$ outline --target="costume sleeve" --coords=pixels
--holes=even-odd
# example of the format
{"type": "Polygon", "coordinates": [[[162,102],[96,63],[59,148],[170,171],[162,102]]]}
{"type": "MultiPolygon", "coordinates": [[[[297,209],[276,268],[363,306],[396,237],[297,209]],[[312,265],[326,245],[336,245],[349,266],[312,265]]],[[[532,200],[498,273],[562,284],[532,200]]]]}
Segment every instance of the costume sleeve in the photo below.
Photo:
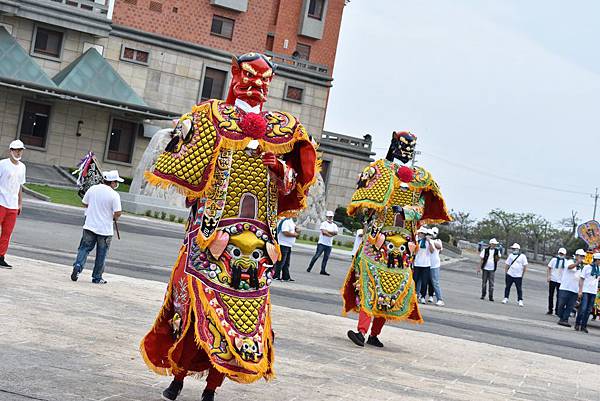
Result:
{"type": "Polygon", "coordinates": [[[418,201],[415,205],[411,205],[405,206],[403,208],[405,220],[410,221],[416,221],[421,220],[422,216],[423,216],[425,204],[425,200],[423,196],[421,196],[418,201]]]}

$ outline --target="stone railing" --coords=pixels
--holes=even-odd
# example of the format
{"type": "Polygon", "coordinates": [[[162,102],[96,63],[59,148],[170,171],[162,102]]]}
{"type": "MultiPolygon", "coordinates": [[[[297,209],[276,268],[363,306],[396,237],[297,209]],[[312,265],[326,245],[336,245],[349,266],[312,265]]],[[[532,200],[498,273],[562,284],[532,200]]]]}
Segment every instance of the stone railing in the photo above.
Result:
{"type": "Polygon", "coordinates": [[[277,64],[283,64],[288,65],[300,70],[311,72],[323,75],[329,76],[329,67],[325,65],[313,63],[303,59],[295,58],[289,56],[266,51],[265,54],[270,57],[271,57],[273,62],[277,64]]]}
{"type": "Polygon", "coordinates": [[[89,12],[93,13],[97,15],[103,15],[110,19],[112,18],[112,11],[114,4],[114,0],[95,0],[97,1],[89,0],[38,0],[50,3],[56,3],[61,4],[67,7],[71,7],[84,12],[89,12]]]}
{"type": "Polygon", "coordinates": [[[321,142],[330,143],[334,143],[348,146],[352,147],[359,148],[364,151],[371,151],[372,143],[372,137],[368,134],[362,138],[345,135],[331,132],[327,131],[322,132],[321,142]]]}

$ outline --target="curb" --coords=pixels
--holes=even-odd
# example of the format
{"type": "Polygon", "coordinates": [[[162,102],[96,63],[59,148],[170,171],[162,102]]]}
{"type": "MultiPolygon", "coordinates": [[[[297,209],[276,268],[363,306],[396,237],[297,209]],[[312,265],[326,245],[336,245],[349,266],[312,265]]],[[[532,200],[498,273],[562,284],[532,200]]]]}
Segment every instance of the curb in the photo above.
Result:
{"type": "Polygon", "coordinates": [[[23,185],[22,188],[24,193],[31,196],[43,201],[47,202],[51,202],[51,198],[47,196],[33,190],[23,185]]]}
{"type": "Polygon", "coordinates": [[[58,173],[75,185],[77,184],[77,181],[74,176],[66,171],[65,171],[63,167],[57,165],[53,165],[53,166],[58,173]]]}

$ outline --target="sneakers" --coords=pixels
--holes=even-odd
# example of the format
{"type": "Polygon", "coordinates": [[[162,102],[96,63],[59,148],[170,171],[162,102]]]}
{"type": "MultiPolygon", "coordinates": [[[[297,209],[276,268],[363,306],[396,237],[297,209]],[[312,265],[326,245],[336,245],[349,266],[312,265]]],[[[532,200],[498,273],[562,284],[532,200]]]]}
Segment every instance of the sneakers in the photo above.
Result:
{"type": "Polygon", "coordinates": [[[367,344],[377,347],[381,348],[384,347],[384,346],[377,337],[378,336],[369,336],[367,342],[367,344]]]}
{"type": "Polygon", "coordinates": [[[568,321],[560,320],[557,323],[557,324],[565,327],[570,327],[568,328],[572,327],[571,324],[568,323],[568,321]]]}
{"type": "Polygon", "coordinates": [[[551,315],[554,313],[551,311],[547,311],[546,313],[547,315],[551,315]]]}
{"type": "Polygon", "coordinates": [[[215,393],[215,391],[213,390],[205,389],[202,394],[201,399],[201,401],[214,401],[215,393]]]}
{"type": "Polygon", "coordinates": [[[433,303],[434,301],[434,300],[433,296],[429,296],[428,300],[427,302],[429,303],[433,303]]]}
{"type": "Polygon", "coordinates": [[[74,282],[78,280],[78,277],[80,273],[79,269],[75,266],[74,266],[70,277],[73,282],[74,280],[74,282]]]}
{"type": "Polygon", "coordinates": [[[523,307],[524,305],[523,300],[519,300],[518,302],[518,306],[520,307],[523,307]]]}
{"type": "Polygon", "coordinates": [[[445,306],[445,302],[442,300],[438,300],[435,305],[441,307],[445,306]]]}
{"type": "Polygon", "coordinates": [[[358,346],[363,347],[364,347],[365,339],[363,334],[359,332],[355,332],[351,330],[350,329],[347,333],[348,338],[358,346]]]}
{"type": "Polygon", "coordinates": [[[107,284],[107,281],[101,278],[99,279],[92,279],[92,283],[97,284],[107,284]]]}
{"type": "Polygon", "coordinates": [[[490,302],[494,302],[494,298],[492,297],[490,297],[489,300],[490,302]]]}
{"type": "Polygon", "coordinates": [[[287,279],[282,279],[282,281],[287,282],[294,282],[295,280],[291,278],[287,279]]]}
{"type": "Polygon", "coordinates": [[[480,300],[484,300],[485,296],[486,295],[482,295],[480,298],[480,300]]]}
{"type": "Polygon", "coordinates": [[[330,274],[325,271],[321,271],[320,273],[321,275],[330,276],[330,274]]]}
{"type": "Polygon", "coordinates": [[[502,304],[507,304],[508,302],[508,298],[504,298],[502,301],[502,304]]]}
{"type": "Polygon", "coordinates": [[[8,269],[12,269],[12,266],[8,264],[5,260],[4,256],[0,256],[0,268],[8,269]]]}
{"type": "Polygon", "coordinates": [[[426,301],[424,297],[419,297],[418,300],[419,303],[422,304],[426,304],[426,301]]]}
{"type": "Polygon", "coordinates": [[[168,401],[172,401],[176,400],[182,389],[183,385],[183,381],[179,381],[173,380],[169,386],[169,387],[164,390],[162,394],[162,399],[168,401]]]}
{"type": "Polygon", "coordinates": [[[310,273],[312,268],[310,267],[309,267],[305,270],[310,273]]]}

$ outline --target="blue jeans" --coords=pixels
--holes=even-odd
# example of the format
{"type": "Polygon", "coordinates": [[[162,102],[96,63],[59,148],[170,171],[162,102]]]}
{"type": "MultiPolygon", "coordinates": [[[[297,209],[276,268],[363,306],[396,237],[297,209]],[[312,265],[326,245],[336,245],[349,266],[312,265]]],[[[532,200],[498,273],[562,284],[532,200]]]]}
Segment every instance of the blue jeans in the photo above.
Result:
{"type": "Polygon", "coordinates": [[[576,319],[576,324],[583,328],[587,326],[590,314],[596,298],[596,294],[587,293],[583,293],[581,302],[579,308],[576,319]]]}
{"type": "Polygon", "coordinates": [[[510,295],[510,291],[513,284],[514,283],[516,287],[517,291],[517,295],[518,301],[522,301],[523,299],[522,284],[522,277],[513,277],[508,274],[505,274],[505,288],[504,297],[508,299],[510,295]]]}
{"type": "Polygon", "coordinates": [[[96,234],[89,230],[84,229],[78,250],[77,258],[73,265],[80,273],[83,271],[88,255],[94,248],[96,245],[96,255],[92,277],[93,280],[98,280],[102,279],[106,256],[111,242],[112,236],[104,236],[96,234]]]}
{"type": "Polygon", "coordinates": [[[443,299],[439,280],[440,280],[440,268],[430,268],[430,280],[433,287],[433,289],[435,296],[438,301],[443,299]]]}
{"type": "Polygon", "coordinates": [[[559,290],[558,303],[558,315],[561,321],[567,322],[574,307],[576,303],[578,294],[575,292],[563,290],[559,290]]]}
{"type": "Polygon", "coordinates": [[[430,274],[430,266],[413,266],[413,280],[415,284],[415,290],[417,294],[417,297],[422,297],[423,299],[426,295],[427,283],[429,282],[430,274]]]}
{"type": "Polygon", "coordinates": [[[274,278],[281,278],[284,280],[289,280],[290,278],[289,270],[291,255],[292,248],[287,246],[280,245],[281,255],[281,260],[276,263],[274,278]]]}
{"type": "Polygon", "coordinates": [[[315,263],[321,255],[322,253],[323,257],[321,265],[321,272],[326,272],[326,268],[327,262],[331,252],[332,247],[319,243],[317,246],[316,252],[312,259],[311,260],[309,266],[307,270],[310,271],[315,263]]]}

